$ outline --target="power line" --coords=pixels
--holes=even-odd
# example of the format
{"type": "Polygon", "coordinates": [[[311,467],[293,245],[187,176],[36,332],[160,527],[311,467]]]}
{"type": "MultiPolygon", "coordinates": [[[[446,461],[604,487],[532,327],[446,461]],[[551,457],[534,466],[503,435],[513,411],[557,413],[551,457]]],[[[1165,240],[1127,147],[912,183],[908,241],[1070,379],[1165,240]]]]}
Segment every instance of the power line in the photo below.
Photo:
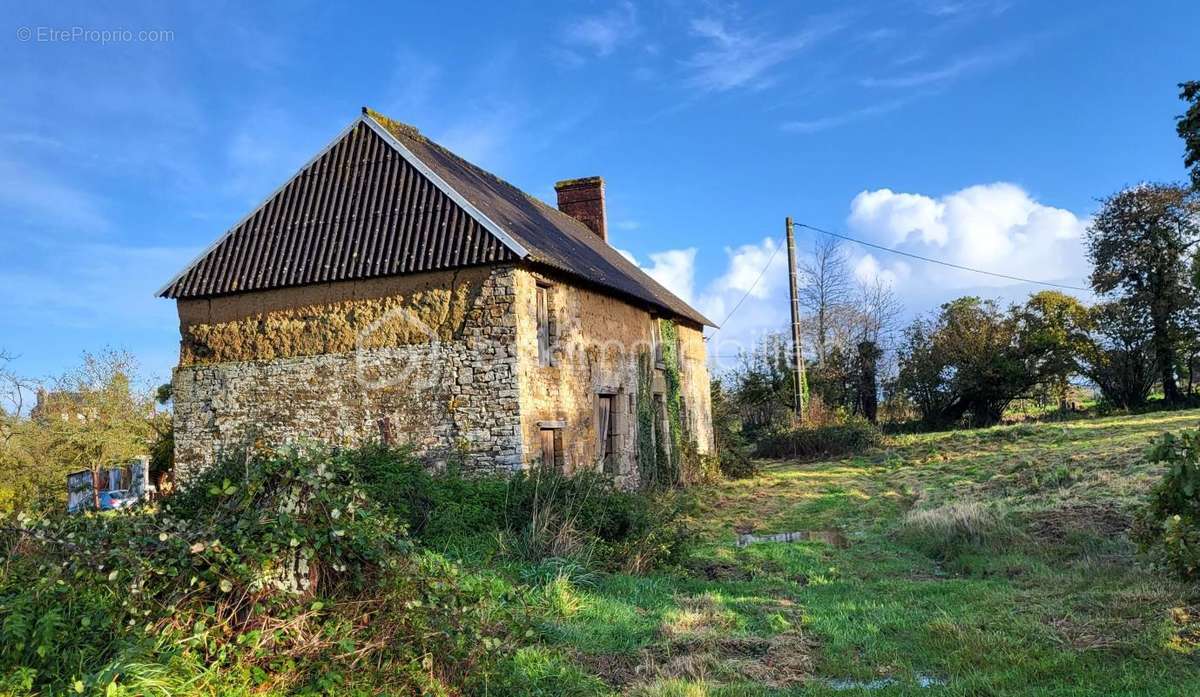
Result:
{"type": "Polygon", "coordinates": [[[803,223],[795,223],[796,226],[802,227],[816,232],[876,249],[931,263],[937,264],[952,268],[1015,281],[1077,291],[1089,292],[1090,289],[1071,285],[1042,281],[970,267],[949,262],[891,248],[858,239],[803,223]]]}
{"type": "MultiPolygon", "coordinates": [[[[726,316],[719,326],[717,332],[723,327],[756,287],[770,266],[782,245],[777,245],[766,263],[753,283],[726,316]]],[[[704,341],[708,341],[716,332],[714,334],[704,338],[704,341]]]]}

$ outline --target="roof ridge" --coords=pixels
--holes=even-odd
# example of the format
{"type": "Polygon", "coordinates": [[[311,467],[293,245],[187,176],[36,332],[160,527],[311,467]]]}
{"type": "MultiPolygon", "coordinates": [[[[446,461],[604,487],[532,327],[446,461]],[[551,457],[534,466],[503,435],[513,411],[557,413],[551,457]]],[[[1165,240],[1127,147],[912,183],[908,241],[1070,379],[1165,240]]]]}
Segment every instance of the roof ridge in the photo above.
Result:
{"type": "MultiPolygon", "coordinates": [[[[703,324],[715,325],[696,310],[687,302],[665,287],[638,265],[598,236],[582,222],[488,170],[464,158],[448,148],[421,133],[417,128],[364,107],[364,113],[370,116],[400,141],[410,139],[441,154],[459,166],[478,176],[519,195],[532,204],[552,221],[555,226],[578,242],[592,249],[594,253],[604,256],[607,249],[615,253],[608,260],[608,264],[615,264],[620,272],[626,274],[636,274],[637,281],[644,285],[648,285],[672,297],[693,313],[703,324]]],[[[664,305],[664,309],[680,314],[679,308],[674,308],[657,298],[655,303],[664,305]]],[[[509,234],[520,235],[518,231],[509,229],[509,234]]],[[[550,261],[542,257],[543,262],[550,261]]]]}

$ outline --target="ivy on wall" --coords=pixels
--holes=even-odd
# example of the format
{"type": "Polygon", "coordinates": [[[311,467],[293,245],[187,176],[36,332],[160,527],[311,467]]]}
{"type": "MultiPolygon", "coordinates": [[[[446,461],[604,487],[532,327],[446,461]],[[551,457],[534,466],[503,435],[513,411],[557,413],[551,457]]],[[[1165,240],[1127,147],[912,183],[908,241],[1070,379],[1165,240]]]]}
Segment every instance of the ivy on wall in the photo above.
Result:
{"type": "Polygon", "coordinates": [[[648,488],[658,485],[658,472],[657,463],[659,458],[654,437],[653,368],[652,358],[648,350],[642,350],[638,356],[638,379],[636,401],[637,436],[639,471],[642,486],[648,488]]]}
{"type": "Polygon", "coordinates": [[[659,323],[659,334],[662,346],[662,368],[665,387],[663,399],[669,438],[656,437],[656,421],[659,417],[656,413],[653,386],[655,366],[653,358],[648,351],[640,352],[638,360],[638,384],[637,407],[639,460],[642,485],[648,487],[677,485],[681,483],[690,461],[695,459],[694,448],[687,447],[683,417],[682,380],[677,327],[672,320],[655,320],[659,323]]]}
{"type": "Polygon", "coordinates": [[[682,413],[682,393],[681,358],[679,354],[678,329],[672,320],[658,320],[660,324],[660,334],[662,342],[662,360],[666,387],[664,396],[670,437],[670,454],[667,466],[670,471],[670,482],[674,484],[680,482],[684,437],[682,413]]]}

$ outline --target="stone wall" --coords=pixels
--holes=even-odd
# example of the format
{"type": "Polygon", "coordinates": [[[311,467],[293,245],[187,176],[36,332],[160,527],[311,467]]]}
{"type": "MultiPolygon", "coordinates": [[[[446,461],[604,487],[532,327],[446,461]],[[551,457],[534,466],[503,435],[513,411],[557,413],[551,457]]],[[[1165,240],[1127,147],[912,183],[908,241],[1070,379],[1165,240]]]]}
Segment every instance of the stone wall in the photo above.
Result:
{"type": "MultiPolygon", "coordinates": [[[[567,471],[599,467],[597,394],[611,395],[620,414],[615,463],[618,479],[627,486],[638,483],[638,356],[650,353],[654,319],[648,311],[566,279],[512,266],[473,268],[180,301],[181,359],[174,376],[177,475],[184,481],[225,452],[304,441],[351,445],[384,437],[410,445],[436,465],[458,455],[474,470],[507,471],[541,459],[541,426],[560,425],[567,471]],[[552,360],[543,366],[538,355],[536,288],[545,284],[554,330],[552,360]]],[[[678,325],[682,387],[688,434],[702,454],[712,448],[708,369],[700,327],[678,325]]],[[[660,392],[665,381],[656,369],[652,382],[660,392]]]]}
{"type": "Polygon", "coordinates": [[[706,344],[700,328],[680,324],[676,327],[679,337],[682,386],[681,394],[686,412],[687,427],[699,453],[709,453],[715,445],[712,424],[711,391],[710,375],[707,362],[706,344]]]}
{"type": "MultiPolygon", "coordinates": [[[[521,396],[521,427],[524,434],[526,464],[540,460],[540,431],[546,423],[561,424],[566,469],[570,472],[599,468],[597,395],[612,395],[619,409],[616,468],[622,485],[634,485],[639,481],[637,407],[639,353],[652,351],[652,315],[646,310],[610,296],[583,288],[571,280],[518,268],[515,281],[517,329],[518,384],[521,396]],[[553,333],[550,365],[543,365],[538,353],[536,292],[539,283],[546,288],[553,333]]],[[[712,439],[708,373],[700,328],[680,326],[683,391],[689,426],[697,426],[691,435],[701,453],[711,450],[712,439]]],[[[659,374],[654,381],[661,389],[663,381],[659,374]]]]}
{"type": "Polygon", "coordinates": [[[180,302],[181,364],[174,376],[177,475],[184,481],[221,454],[258,444],[271,446],[307,440],[349,445],[379,439],[384,432],[438,464],[458,452],[469,469],[506,470],[524,463],[516,371],[515,268],[486,267],[241,294],[227,297],[180,302]]]}

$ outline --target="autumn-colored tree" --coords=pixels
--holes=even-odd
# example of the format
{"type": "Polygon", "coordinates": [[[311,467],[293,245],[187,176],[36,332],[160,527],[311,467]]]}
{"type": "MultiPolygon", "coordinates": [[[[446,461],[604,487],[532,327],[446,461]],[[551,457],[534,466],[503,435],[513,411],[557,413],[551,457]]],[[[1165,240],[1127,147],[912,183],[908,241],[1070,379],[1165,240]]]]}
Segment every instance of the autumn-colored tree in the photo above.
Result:
{"type": "Polygon", "coordinates": [[[99,354],[84,354],[83,365],[58,379],[45,407],[51,412],[42,416],[48,431],[50,451],[56,461],[77,469],[90,469],[93,474],[97,507],[100,469],[121,465],[138,456],[147,454],[156,434],[150,421],[154,414],[153,402],[146,390],[134,391],[132,383],[135,368],[132,357],[113,351],[99,354]]]}

